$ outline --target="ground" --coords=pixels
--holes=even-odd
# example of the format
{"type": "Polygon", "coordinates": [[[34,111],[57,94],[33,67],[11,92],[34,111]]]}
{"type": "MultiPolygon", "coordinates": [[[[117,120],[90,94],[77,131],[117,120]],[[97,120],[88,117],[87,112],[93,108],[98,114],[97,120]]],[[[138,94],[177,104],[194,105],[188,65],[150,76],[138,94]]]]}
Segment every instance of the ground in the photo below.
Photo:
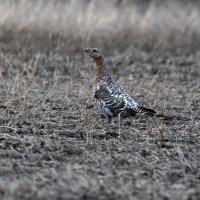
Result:
{"type": "MultiPolygon", "coordinates": [[[[42,199],[136,199],[193,200],[200,199],[200,147],[200,86],[200,53],[197,43],[177,44],[170,48],[156,43],[153,49],[152,42],[142,41],[123,45],[119,42],[109,46],[104,37],[99,47],[104,53],[114,79],[126,89],[140,104],[154,109],[158,113],[169,117],[154,118],[141,115],[131,118],[124,119],[119,123],[109,124],[96,108],[92,96],[92,86],[95,75],[95,68],[93,63],[90,59],[82,50],[85,46],[80,40],[69,43],[69,38],[55,34],[39,33],[35,35],[32,30],[24,30],[16,33],[8,32],[0,38],[0,172],[0,199],[42,199]],[[58,41],[64,45],[58,46],[58,41]]],[[[95,45],[93,38],[87,45],[95,45]]],[[[126,35],[119,36],[125,40],[126,35]]]]}

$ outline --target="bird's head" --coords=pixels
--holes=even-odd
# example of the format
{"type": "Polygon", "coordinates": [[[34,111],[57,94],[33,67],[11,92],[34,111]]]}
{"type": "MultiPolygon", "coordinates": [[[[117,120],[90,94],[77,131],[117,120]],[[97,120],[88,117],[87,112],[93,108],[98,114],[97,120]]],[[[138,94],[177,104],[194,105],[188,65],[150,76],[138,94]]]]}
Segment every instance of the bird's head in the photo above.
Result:
{"type": "Polygon", "coordinates": [[[103,57],[100,51],[96,48],[85,48],[84,51],[85,52],[95,61],[97,62],[101,60],[103,57]]]}

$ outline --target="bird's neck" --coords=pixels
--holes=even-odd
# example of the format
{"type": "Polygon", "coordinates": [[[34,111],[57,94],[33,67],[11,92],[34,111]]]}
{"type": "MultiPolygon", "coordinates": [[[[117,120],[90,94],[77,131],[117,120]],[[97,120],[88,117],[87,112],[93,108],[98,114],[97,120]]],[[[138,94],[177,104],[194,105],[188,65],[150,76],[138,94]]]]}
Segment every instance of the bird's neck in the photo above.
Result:
{"type": "Polygon", "coordinates": [[[98,83],[103,79],[107,79],[109,76],[110,78],[110,76],[108,72],[108,67],[105,61],[104,62],[104,58],[99,58],[101,59],[96,60],[96,78],[95,82],[98,83]]]}

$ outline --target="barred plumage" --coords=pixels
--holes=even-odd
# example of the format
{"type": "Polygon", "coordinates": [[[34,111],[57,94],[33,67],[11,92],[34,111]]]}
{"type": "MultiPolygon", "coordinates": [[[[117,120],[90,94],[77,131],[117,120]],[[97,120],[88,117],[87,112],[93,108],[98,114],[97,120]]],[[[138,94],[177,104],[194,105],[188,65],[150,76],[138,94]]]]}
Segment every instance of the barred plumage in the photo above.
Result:
{"type": "Polygon", "coordinates": [[[155,111],[149,108],[146,108],[138,105],[128,93],[111,78],[111,76],[108,72],[108,67],[104,60],[103,56],[99,50],[95,48],[87,48],[83,50],[90,55],[90,57],[95,61],[96,65],[96,73],[97,71],[96,77],[95,84],[93,92],[97,105],[103,112],[110,122],[113,118],[115,118],[120,114],[127,116],[133,116],[137,113],[144,113],[153,116],[157,113],[155,111]]]}

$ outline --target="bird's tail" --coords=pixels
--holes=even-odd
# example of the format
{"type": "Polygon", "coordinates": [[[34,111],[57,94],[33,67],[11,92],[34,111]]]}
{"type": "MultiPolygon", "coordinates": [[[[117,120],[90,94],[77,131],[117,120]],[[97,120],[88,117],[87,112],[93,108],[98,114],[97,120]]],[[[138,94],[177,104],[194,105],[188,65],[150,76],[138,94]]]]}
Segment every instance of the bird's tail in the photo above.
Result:
{"type": "Polygon", "coordinates": [[[189,121],[192,119],[188,117],[176,116],[170,115],[158,114],[152,109],[141,106],[138,106],[139,110],[145,114],[149,116],[154,116],[163,120],[166,121],[178,120],[185,121],[189,121]]]}
{"type": "Polygon", "coordinates": [[[138,109],[145,114],[149,116],[156,116],[156,111],[155,111],[152,109],[141,106],[138,106],[138,109]]]}

